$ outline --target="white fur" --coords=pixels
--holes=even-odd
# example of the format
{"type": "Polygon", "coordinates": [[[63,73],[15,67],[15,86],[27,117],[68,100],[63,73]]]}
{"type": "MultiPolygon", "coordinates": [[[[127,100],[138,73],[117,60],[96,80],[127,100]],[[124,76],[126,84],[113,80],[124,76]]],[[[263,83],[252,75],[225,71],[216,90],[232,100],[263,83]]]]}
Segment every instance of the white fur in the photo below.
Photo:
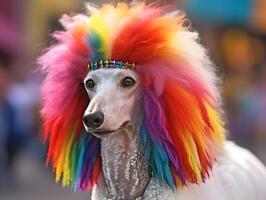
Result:
{"type": "MultiPolygon", "coordinates": [[[[160,190],[160,198],[156,198],[156,200],[219,200],[266,200],[266,170],[262,163],[248,151],[236,145],[231,142],[227,142],[224,146],[224,151],[219,161],[207,181],[198,185],[189,185],[179,190],[174,193],[168,189],[155,184],[159,192],[160,190]]],[[[99,193],[99,189],[96,185],[93,190],[92,197],[93,200],[101,200],[105,198],[99,193]]],[[[150,198],[146,191],[142,199],[149,200],[155,200],[155,198],[150,198]]]]}
{"type": "Polygon", "coordinates": [[[266,200],[266,184],[263,182],[266,181],[266,174],[265,167],[248,151],[228,141],[224,146],[224,151],[222,156],[217,164],[214,168],[210,178],[207,182],[199,185],[192,185],[184,188],[184,190],[178,192],[172,196],[172,199],[181,200],[249,200],[266,200]]]}

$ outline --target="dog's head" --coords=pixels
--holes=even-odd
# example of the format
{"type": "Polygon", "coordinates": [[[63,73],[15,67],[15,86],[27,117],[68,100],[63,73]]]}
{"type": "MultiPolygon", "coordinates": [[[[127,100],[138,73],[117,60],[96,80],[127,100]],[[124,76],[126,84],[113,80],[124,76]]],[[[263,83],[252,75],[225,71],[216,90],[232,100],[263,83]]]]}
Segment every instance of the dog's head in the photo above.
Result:
{"type": "Polygon", "coordinates": [[[145,147],[145,153],[154,177],[172,188],[193,183],[199,183],[206,179],[212,167],[223,140],[223,126],[219,111],[219,96],[216,84],[216,77],[213,71],[213,67],[204,49],[197,41],[197,34],[189,31],[182,27],[182,16],[170,13],[164,8],[140,3],[132,6],[124,4],[119,4],[115,7],[111,5],[105,5],[99,9],[89,7],[91,16],[80,15],[72,17],[64,16],[61,21],[67,31],[57,32],[53,35],[59,42],[48,50],[40,59],[40,63],[47,74],[43,87],[43,103],[42,113],[44,120],[45,139],[49,139],[49,148],[47,161],[51,161],[58,181],[62,178],[64,185],[73,185],[82,189],[89,188],[96,183],[98,176],[101,172],[100,143],[99,138],[113,134],[118,130],[124,128],[138,117],[143,116],[139,136],[145,147]],[[84,133],[84,124],[87,131],[94,134],[84,133]]]}
{"type": "Polygon", "coordinates": [[[86,131],[92,133],[98,137],[106,137],[112,135],[118,131],[124,128],[129,124],[135,121],[137,117],[140,117],[139,112],[141,101],[141,90],[140,81],[138,75],[134,71],[127,69],[112,68],[110,69],[99,69],[88,73],[84,81],[84,86],[89,96],[90,102],[88,106],[85,111],[83,118],[83,123],[85,127],[86,131]]]}

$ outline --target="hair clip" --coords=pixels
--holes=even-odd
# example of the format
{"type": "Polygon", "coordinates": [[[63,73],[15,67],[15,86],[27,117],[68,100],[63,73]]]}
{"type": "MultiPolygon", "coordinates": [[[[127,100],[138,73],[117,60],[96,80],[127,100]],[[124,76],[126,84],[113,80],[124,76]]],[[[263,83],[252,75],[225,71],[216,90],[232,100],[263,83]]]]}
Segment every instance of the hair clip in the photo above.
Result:
{"type": "Polygon", "coordinates": [[[117,68],[126,69],[135,70],[136,68],[135,63],[124,62],[120,61],[105,59],[107,60],[101,60],[98,62],[93,62],[88,64],[89,71],[90,70],[94,70],[102,68],[117,68]]]}

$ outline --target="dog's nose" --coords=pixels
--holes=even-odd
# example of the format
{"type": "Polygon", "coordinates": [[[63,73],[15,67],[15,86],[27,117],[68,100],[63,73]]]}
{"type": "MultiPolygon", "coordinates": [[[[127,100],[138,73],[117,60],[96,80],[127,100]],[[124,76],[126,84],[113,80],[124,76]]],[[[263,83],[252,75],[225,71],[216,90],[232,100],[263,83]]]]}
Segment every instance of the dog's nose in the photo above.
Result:
{"type": "Polygon", "coordinates": [[[102,112],[96,111],[98,112],[95,112],[91,114],[86,115],[83,117],[83,121],[85,125],[89,128],[96,128],[100,127],[103,123],[104,119],[104,114],[102,112]]]}

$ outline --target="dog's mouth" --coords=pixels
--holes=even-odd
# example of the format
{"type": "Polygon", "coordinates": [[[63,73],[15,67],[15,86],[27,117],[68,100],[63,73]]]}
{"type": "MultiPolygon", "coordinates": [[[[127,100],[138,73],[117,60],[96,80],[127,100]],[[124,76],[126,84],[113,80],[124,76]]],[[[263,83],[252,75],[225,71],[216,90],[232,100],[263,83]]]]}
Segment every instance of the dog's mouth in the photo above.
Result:
{"type": "Polygon", "coordinates": [[[90,130],[90,132],[96,135],[101,136],[109,135],[110,134],[116,132],[125,128],[129,125],[129,121],[125,121],[119,128],[114,130],[110,130],[98,129],[90,130]]]}

